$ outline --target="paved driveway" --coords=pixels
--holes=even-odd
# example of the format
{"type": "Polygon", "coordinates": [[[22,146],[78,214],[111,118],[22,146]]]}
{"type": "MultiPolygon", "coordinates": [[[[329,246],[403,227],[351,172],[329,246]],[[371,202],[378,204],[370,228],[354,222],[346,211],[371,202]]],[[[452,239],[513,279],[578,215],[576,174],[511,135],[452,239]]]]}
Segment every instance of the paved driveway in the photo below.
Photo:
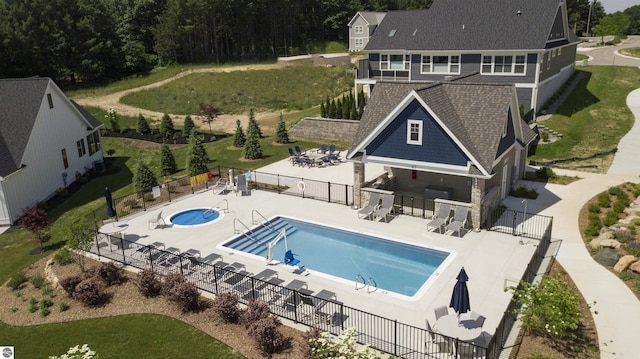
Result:
{"type": "MultiPolygon", "coordinates": [[[[626,48],[640,47],[640,36],[629,36],[627,40],[620,44],[615,46],[593,47],[585,47],[583,46],[578,48],[578,52],[590,56],[589,65],[605,65],[628,66],[640,66],[640,59],[620,55],[618,50],[626,48]]],[[[600,38],[592,38],[593,42],[600,41],[600,38]]]]}

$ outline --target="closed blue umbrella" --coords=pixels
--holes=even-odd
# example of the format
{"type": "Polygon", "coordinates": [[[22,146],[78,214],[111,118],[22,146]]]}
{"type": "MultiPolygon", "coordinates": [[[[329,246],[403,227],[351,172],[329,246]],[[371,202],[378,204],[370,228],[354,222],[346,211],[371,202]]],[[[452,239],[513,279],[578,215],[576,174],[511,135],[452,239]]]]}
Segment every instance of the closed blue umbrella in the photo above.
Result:
{"type": "Polygon", "coordinates": [[[113,201],[112,196],[110,191],[107,186],[105,189],[104,195],[106,200],[107,208],[107,213],[108,217],[113,217],[117,215],[115,208],[113,206],[113,201]]]}
{"type": "Polygon", "coordinates": [[[454,287],[451,299],[449,306],[455,310],[459,317],[461,313],[466,313],[471,309],[470,306],[469,295],[466,283],[469,279],[463,266],[457,277],[457,281],[454,287]]]}

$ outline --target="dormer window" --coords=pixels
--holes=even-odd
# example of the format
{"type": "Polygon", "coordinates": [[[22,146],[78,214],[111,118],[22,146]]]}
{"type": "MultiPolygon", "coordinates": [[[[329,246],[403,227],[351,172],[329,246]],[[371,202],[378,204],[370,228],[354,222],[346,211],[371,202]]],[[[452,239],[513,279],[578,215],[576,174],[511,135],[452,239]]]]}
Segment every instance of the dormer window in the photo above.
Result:
{"type": "Polygon", "coordinates": [[[422,121],[418,120],[407,120],[407,144],[416,145],[422,145],[422,133],[423,125],[422,121]]]}

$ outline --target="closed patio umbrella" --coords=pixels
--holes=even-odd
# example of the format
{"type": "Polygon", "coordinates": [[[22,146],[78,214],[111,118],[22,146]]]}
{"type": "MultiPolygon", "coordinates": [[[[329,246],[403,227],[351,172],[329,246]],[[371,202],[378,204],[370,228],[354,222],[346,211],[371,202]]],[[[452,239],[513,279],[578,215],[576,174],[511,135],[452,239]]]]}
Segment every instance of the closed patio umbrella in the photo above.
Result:
{"type": "Polygon", "coordinates": [[[107,186],[105,189],[104,195],[106,200],[107,208],[107,213],[108,217],[113,217],[117,215],[115,208],[113,206],[113,201],[112,196],[110,191],[107,186]]]}
{"type": "Polygon", "coordinates": [[[449,306],[454,309],[457,314],[459,319],[460,314],[467,312],[471,309],[470,306],[469,295],[467,285],[466,283],[469,279],[463,266],[457,277],[457,281],[454,287],[451,299],[449,306]]]}

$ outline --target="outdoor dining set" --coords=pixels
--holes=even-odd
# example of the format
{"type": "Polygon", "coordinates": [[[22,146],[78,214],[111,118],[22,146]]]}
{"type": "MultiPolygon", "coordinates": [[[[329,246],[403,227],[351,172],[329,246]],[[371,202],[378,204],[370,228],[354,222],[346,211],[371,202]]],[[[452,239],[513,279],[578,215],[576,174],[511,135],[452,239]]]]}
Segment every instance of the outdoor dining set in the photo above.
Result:
{"type": "Polygon", "coordinates": [[[322,144],[320,149],[315,149],[306,151],[302,151],[299,146],[295,146],[294,149],[288,147],[289,159],[292,165],[312,167],[321,167],[329,165],[333,165],[341,162],[340,157],[340,151],[336,152],[336,146],[332,145],[322,144]]]}

